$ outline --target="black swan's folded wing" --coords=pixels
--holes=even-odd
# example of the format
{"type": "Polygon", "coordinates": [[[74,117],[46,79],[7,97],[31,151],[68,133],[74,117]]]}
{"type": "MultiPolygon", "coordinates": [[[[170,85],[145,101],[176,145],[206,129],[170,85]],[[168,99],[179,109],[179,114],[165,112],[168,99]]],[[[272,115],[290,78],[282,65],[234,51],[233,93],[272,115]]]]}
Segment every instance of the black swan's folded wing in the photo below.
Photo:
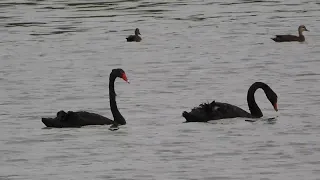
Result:
{"type": "Polygon", "coordinates": [[[57,114],[57,117],[53,118],[42,118],[42,122],[48,127],[64,128],[65,127],[79,127],[89,125],[106,125],[113,124],[113,121],[110,119],[95,113],[92,113],[84,111],[72,112],[74,111],[68,111],[67,113],[63,111],[59,111],[57,114]]]}
{"type": "Polygon", "coordinates": [[[101,115],[94,113],[92,113],[84,111],[80,111],[76,112],[79,117],[80,117],[81,121],[87,125],[106,125],[113,124],[113,120],[110,119],[101,115]]]}
{"type": "Polygon", "coordinates": [[[213,101],[214,102],[200,104],[199,107],[193,108],[189,113],[185,111],[183,112],[182,116],[185,117],[185,118],[187,122],[206,122],[211,120],[215,120],[231,118],[240,117],[247,117],[252,118],[251,114],[240,108],[236,106],[226,103],[217,102],[213,101]]]}

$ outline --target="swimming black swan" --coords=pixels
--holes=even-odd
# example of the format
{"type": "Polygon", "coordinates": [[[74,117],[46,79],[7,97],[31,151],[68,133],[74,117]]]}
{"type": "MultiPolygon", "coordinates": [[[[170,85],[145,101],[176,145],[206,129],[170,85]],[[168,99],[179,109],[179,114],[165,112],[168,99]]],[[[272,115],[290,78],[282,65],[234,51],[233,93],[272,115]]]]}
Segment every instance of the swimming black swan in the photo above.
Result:
{"type": "Polygon", "coordinates": [[[304,25],[300,25],[298,29],[299,36],[291,35],[276,35],[276,37],[274,38],[270,38],[276,42],[289,42],[293,41],[304,42],[305,40],[305,38],[303,34],[301,33],[304,31],[308,31],[304,25]]]}
{"type": "Polygon", "coordinates": [[[126,38],[127,40],[127,42],[140,42],[142,40],[140,36],[138,35],[141,35],[140,32],[138,28],[136,28],[135,31],[135,35],[131,35],[126,38]]]}
{"type": "Polygon", "coordinates": [[[199,107],[194,108],[189,112],[183,111],[182,115],[186,120],[186,122],[206,122],[212,120],[216,120],[230,118],[240,117],[255,118],[259,118],[263,116],[261,110],[256,103],[254,95],[257,89],[262,88],[264,91],[268,99],[273,106],[275,111],[278,111],[277,106],[277,96],[275,92],[266,84],[262,82],[256,82],[251,85],[248,91],[247,96],[247,100],[249,108],[251,114],[242,109],[236,106],[230,104],[218,102],[204,103],[199,105],[199,107]]]}
{"type": "Polygon", "coordinates": [[[111,110],[114,120],[112,120],[101,115],[84,111],[76,111],[78,112],[68,111],[67,113],[64,111],[60,111],[57,113],[57,117],[53,118],[42,118],[42,122],[48,127],[62,128],[73,127],[79,127],[89,125],[107,125],[112,124],[109,130],[114,130],[118,129],[118,125],[125,125],[126,121],[119,111],[117,107],[116,98],[116,94],[114,88],[114,83],[116,78],[119,77],[129,83],[129,81],[125,73],[122,69],[113,69],[110,74],[109,81],[109,97],[111,110]]]}

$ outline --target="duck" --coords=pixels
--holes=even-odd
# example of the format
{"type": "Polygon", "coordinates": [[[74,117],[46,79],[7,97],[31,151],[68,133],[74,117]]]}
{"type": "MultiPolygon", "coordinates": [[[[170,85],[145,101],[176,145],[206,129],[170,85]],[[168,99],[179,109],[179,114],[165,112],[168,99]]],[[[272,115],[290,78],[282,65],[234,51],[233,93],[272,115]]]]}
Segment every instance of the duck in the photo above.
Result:
{"type": "Polygon", "coordinates": [[[298,28],[298,32],[299,36],[291,35],[276,35],[276,37],[272,38],[271,39],[276,42],[290,42],[294,41],[303,42],[305,41],[305,38],[303,34],[303,31],[310,31],[304,26],[306,25],[300,25],[298,28]]]}
{"type": "Polygon", "coordinates": [[[139,28],[136,28],[135,31],[135,35],[131,35],[126,38],[127,40],[127,42],[139,42],[143,39],[138,35],[141,35],[140,32],[139,28]]]}

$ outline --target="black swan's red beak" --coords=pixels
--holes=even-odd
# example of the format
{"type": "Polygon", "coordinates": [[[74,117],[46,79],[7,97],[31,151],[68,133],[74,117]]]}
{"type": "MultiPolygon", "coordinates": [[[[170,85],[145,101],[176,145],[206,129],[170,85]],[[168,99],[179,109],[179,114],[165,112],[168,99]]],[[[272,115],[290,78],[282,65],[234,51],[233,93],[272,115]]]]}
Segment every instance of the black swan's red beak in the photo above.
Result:
{"type": "Polygon", "coordinates": [[[275,111],[278,111],[278,107],[277,103],[274,103],[273,106],[275,111]]]}
{"type": "Polygon", "coordinates": [[[127,78],[126,74],[124,73],[123,72],[121,78],[125,81],[130,84],[129,80],[127,78]]]}

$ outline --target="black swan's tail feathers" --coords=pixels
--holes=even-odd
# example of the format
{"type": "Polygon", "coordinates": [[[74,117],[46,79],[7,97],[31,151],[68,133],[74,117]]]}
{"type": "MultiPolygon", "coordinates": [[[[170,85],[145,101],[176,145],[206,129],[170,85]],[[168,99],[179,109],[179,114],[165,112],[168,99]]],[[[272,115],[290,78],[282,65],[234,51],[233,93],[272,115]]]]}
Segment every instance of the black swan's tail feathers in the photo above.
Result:
{"type": "Polygon", "coordinates": [[[191,119],[189,117],[189,113],[185,111],[183,111],[182,116],[183,117],[186,119],[186,122],[191,122],[187,120],[191,119]]]}
{"type": "Polygon", "coordinates": [[[194,108],[189,112],[184,111],[182,114],[182,115],[186,120],[186,122],[206,122],[210,120],[211,119],[210,114],[212,113],[212,109],[216,109],[214,108],[215,104],[215,101],[210,102],[212,103],[203,103],[199,105],[200,106],[194,108]]]}
{"type": "Polygon", "coordinates": [[[219,108],[216,103],[217,102],[213,101],[210,103],[206,102],[208,103],[203,103],[199,105],[200,106],[196,108],[201,108],[202,109],[206,112],[209,113],[214,109],[219,108]]]}
{"type": "Polygon", "coordinates": [[[185,117],[188,115],[188,112],[184,111],[183,110],[182,116],[185,117]]]}
{"type": "Polygon", "coordinates": [[[66,121],[67,117],[67,113],[65,111],[61,110],[58,112],[57,113],[57,119],[59,119],[61,121],[66,121]]]}

